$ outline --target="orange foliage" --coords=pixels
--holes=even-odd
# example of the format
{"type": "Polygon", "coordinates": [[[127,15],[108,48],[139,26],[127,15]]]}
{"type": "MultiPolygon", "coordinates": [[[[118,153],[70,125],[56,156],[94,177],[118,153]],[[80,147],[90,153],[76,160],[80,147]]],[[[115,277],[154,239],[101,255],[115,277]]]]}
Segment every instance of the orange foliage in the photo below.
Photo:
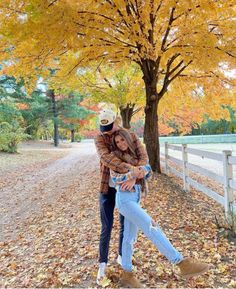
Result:
{"type": "Polygon", "coordinates": [[[80,133],[83,137],[88,138],[95,138],[97,135],[99,131],[97,130],[99,129],[87,130],[86,129],[81,131],[80,132],[80,133]]]}
{"type": "Polygon", "coordinates": [[[16,105],[19,110],[24,110],[29,109],[29,105],[24,103],[17,103],[16,105]]]}
{"type": "Polygon", "coordinates": [[[174,130],[174,129],[170,127],[165,123],[164,123],[161,121],[160,120],[158,127],[160,137],[161,136],[165,136],[171,134],[174,130]]]}

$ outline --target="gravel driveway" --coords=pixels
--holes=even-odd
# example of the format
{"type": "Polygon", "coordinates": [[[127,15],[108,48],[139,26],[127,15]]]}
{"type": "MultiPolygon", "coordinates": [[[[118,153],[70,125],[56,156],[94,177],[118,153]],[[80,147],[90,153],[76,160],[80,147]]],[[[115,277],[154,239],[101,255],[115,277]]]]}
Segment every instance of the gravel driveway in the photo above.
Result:
{"type": "MultiPolygon", "coordinates": [[[[98,165],[98,161],[94,144],[91,142],[74,143],[71,148],[67,148],[67,153],[64,157],[48,163],[45,166],[45,161],[41,166],[40,162],[29,169],[19,167],[15,168],[14,175],[12,171],[8,172],[1,178],[5,180],[0,188],[0,241],[2,241],[15,236],[21,223],[29,217],[38,213],[45,204],[54,204],[73,182],[73,180],[80,178],[88,172],[91,167],[98,165]]],[[[47,150],[41,148],[42,154],[47,150]]],[[[28,148],[23,147],[23,150],[28,148]]]]}

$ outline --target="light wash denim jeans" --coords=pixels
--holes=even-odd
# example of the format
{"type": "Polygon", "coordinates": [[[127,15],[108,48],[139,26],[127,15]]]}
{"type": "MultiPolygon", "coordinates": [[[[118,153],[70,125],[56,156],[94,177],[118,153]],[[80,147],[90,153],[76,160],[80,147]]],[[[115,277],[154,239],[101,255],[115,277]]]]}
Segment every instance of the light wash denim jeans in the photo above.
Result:
{"type": "Polygon", "coordinates": [[[151,217],[147,213],[145,210],[140,207],[141,185],[135,185],[135,192],[121,191],[119,186],[116,187],[117,191],[116,198],[116,206],[121,214],[125,217],[124,224],[124,233],[122,245],[122,266],[125,271],[132,271],[132,265],[133,245],[136,239],[137,233],[139,229],[144,233],[146,237],[150,239],[155,246],[172,264],[176,264],[182,261],[183,257],[181,253],[176,250],[162,231],[160,227],[152,221],[151,217]]]}

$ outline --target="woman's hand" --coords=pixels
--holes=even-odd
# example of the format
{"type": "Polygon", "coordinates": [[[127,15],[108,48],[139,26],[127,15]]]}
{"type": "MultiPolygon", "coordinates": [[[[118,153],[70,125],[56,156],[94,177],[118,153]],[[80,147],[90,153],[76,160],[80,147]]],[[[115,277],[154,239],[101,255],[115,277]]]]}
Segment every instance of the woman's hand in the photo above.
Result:
{"type": "Polygon", "coordinates": [[[123,191],[131,191],[133,188],[136,182],[136,179],[131,179],[133,180],[128,180],[123,183],[122,182],[121,189],[123,191]]]}
{"type": "Polygon", "coordinates": [[[134,167],[133,173],[135,178],[140,179],[144,178],[145,174],[145,172],[143,168],[141,167],[134,167]]]}

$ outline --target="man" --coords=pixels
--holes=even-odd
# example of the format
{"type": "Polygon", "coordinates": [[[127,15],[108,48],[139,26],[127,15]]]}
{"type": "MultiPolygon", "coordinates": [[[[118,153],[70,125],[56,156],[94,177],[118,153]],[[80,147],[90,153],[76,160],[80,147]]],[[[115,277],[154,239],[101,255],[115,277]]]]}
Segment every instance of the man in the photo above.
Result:
{"type": "MultiPolygon", "coordinates": [[[[97,275],[97,285],[105,276],[105,272],[108,260],[109,245],[113,223],[116,191],[114,185],[111,180],[110,173],[110,169],[111,169],[119,173],[126,173],[132,169],[137,178],[141,178],[143,173],[136,167],[122,161],[115,156],[112,152],[114,149],[112,145],[112,134],[119,128],[116,122],[116,116],[114,112],[110,110],[103,110],[99,116],[100,133],[96,137],[95,143],[98,154],[100,158],[101,177],[100,194],[100,209],[101,225],[102,225],[100,238],[99,251],[99,267],[97,275]]],[[[131,133],[140,162],[144,162],[147,163],[148,157],[144,148],[137,136],[133,133],[131,133]]],[[[124,217],[120,215],[120,224],[119,249],[119,254],[117,262],[121,263],[122,242],[124,226],[124,217]]]]}

